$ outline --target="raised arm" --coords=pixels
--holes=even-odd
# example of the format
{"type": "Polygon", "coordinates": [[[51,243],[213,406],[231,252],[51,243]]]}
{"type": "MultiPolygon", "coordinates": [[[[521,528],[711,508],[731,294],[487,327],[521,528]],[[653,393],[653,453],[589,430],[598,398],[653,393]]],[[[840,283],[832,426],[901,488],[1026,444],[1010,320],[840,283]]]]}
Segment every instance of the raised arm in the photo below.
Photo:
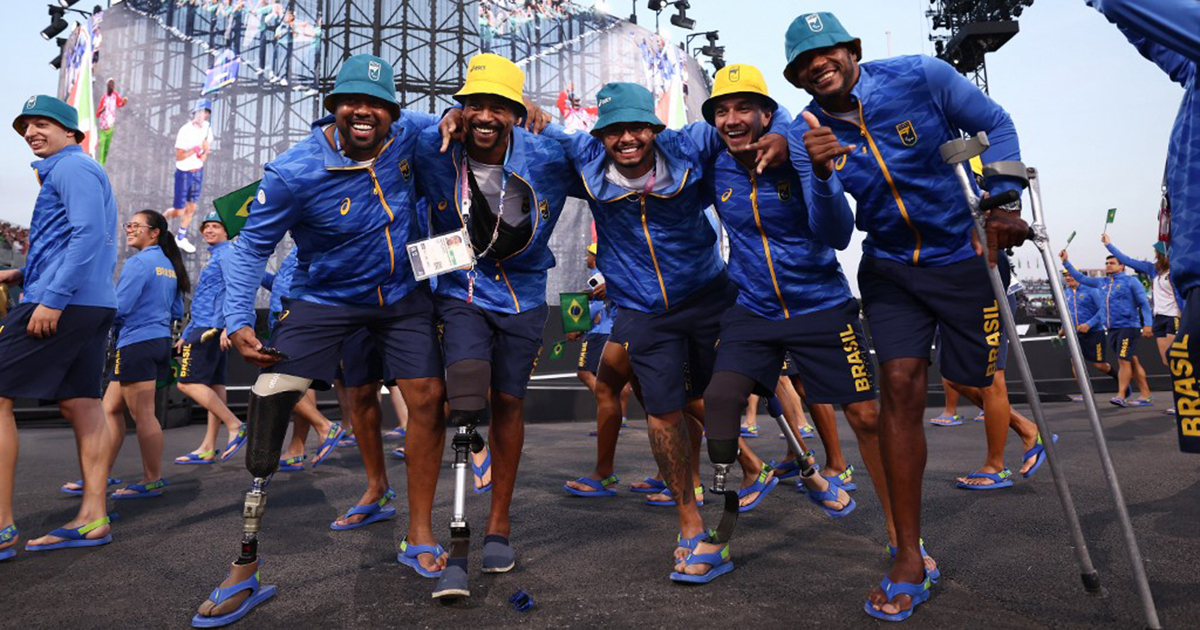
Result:
{"type": "Polygon", "coordinates": [[[1078,281],[1082,285],[1099,289],[1104,287],[1105,281],[1101,279],[1089,277],[1081,273],[1067,260],[1063,260],[1064,266],[1070,275],[1078,281]]]}
{"type": "Polygon", "coordinates": [[[1111,243],[1106,243],[1106,248],[1120,263],[1152,278],[1156,276],[1157,272],[1153,263],[1148,261],[1140,260],[1132,258],[1124,254],[1120,251],[1111,243]]]}
{"type": "Polygon", "coordinates": [[[1200,57],[1200,4],[1194,0],[1087,0],[1088,4],[1100,12],[1111,22],[1117,25],[1141,53],[1159,65],[1176,79],[1171,69],[1177,69],[1181,63],[1190,62],[1191,72],[1195,73],[1195,63],[1200,57]],[[1166,52],[1172,52],[1179,56],[1175,58],[1167,57],[1166,52]],[[1139,43],[1140,38],[1148,41],[1145,45],[1139,43]]]}
{"type": "Polygon", "coordinates": [[[834,159],[853,150],[854,146],[843,147],[828,128],[823,128],[811,112],[806,111],[791,123],[789,131],[789,151],[792,163],[802,184],[803,195],[808,211],[809,227],[818,240],[838,250],[844,250],[849,244],[854,228],[854,216],[833,164],[834,159]],[[819,174],[814,168],[813,153],[817,155],[819,174]]]}

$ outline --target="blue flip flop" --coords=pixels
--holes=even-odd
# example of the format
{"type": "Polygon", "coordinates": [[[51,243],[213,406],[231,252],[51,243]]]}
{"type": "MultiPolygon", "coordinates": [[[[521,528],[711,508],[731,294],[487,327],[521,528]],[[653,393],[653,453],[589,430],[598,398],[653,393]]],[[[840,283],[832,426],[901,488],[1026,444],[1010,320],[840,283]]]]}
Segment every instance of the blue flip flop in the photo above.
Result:
{"type": "Polygon", "coordinates": [[[401,427],[397,427],[383,434],[383,439],[398,439],[406,437],[406,429],[401,427]]]}
{"type": "Polygon", "coordinates": [[[998,473],[993,473],[973,472],[967,475],[967,479],[988,479],[993,481],[993,484],[983,485],[977,485],[960,482],[955,483],[957,487],[965,490],[980,491],[992,490],[1005,488],[1013,486],[1013,482],[1010,478],[1012,475],[1012,471],[1006,468],[998,473]]]}
{"type": "Polygon", "coordinates": [[[112,541],[111,533],[97,539],[87,539],[86,534],[100,527],[110,523],[110,517],[106,516],[75,528],[59,528],[52,531],[47,535],[65,539],[59,542],[40,545],[26,544],[25,550],[35,552],[69,548],[93,547],[107,544],[112,541]]]}
{"type": "Polygon", "coordinates": [[[200,454],[190,453],[179,457],[174,460],[174,464],[179,465],[210,465],[216,462],[217,451],[212,450],[200,454]]]}
{"type": "Polygon", "coordinates": [[[807,424],[799,428],[799,437],[802,439],[810,439],[816,436],[816,432],[812,426],[807,424]]]}
{"type": "Polygon", "coordinates": [[[978,414],[972,419],[975,422],[985,422],[986,418],[985,417],[985,412],[981,409],[978,414]]]}
{"type": "Polygon", "coordinates": [[[692,552],[685,558],[685,565],[710,564],[709,571],[701,575],[692,575],[684,573],[672,572],[669,577],[674,581],[683,583],[702,584],[708,583],[715,579],[732,571],[735,567],[729,556],[729,546],[727,545],[718,552],[699,554],[692,552]]]}
{"type": "Polygon", "coordinates": [[[406,453],[403,447],[397,447],[390,452],[395,457],[402,460],[406,460],[406,453]]]}
{"type": "Polygon", "coordinates": [[[699,542],[706,540],[712,533],[711,531],[704,531],[695,536],[688,538],[683,537],[682,533],[677,534],[676,547],[681,547],[690,550],[694,550],[699,542]]]}
{"type": "Polygon", "coordinates": [[[646,477],[641,483],[647,484],[647,487],[636,487],[630,486],[628,490],[635,493],[652,494],[659,493],[667,489],[666,483],[660,480],[649,477],[646,477]]]}
{"type": "MultiPolygon", "coordinates": [[[[1025,478],[1029,478],[1033,476],[1044,462],[1046,458],[1046,454],[1044,444],[1040,432],[1034,447],[1024,453],[1023,460],[1027,460],[1032,457],[1037,457],[1035,463],[1029,470],[1021,474],[1025,478]]],[[[1051,442],[1056,443],[1059,436],[1053,433],[1051,442]]]]}
{"type": "Polygon", "coordinates": [[[920,583],[893,582],[885,576],[881,582],[880,587],[888,598],[889,603],[895,596],[903,594],[909,595],[912,600],[910,608],[895,614],[887,614],[880,610],[875,610],[869,599],[864,604],[864,609],[866,613],[875,618],[883,620],[896,622],[903,621],[910,617],[917,606],[928,600],[930,596],[930,582],[928,578],[920,583]]]}
{"type": "Polygon", "coordinates": [[[325,439],[317,449],[317,454],[312,463],[312,467],[315,468],[321,464],[333,451],[345,434],[345,432],[340,423],[335,422],[331,426],[329,431],[326,435],[325,439]]]}
{"type": "Polygon", "coordinates": [[[196,613],[191,622],[192,627],[204,628],[221,627],[235,622],[243,617],[252,609],[274,596],[278,589],[273,585],[261,586],[258,570],[251,577],[246,580],[223,589],[218,587],[213,590],[208,599],[218,604],[241,592],[249,590],[251,595],[245,599],[239,607],[227,614],[218,616],[204,616],[196,613]]]}
{"type": "MultiPolygon", "coordinates": [[[[61,492],[73,496],[82,496],[83,492],[82,488],[83,484],[83,479],[72,482],[75,485],[82,486],[78,489],[71,489],[66,487],[65,483],[60,489],[61,492]]],[[[107,486],[113,486],[122,483],[121,479],[110,478],[107,479],[107,486]]]]}
{"type": "MultiPolygon", "coordinates": [[[[0,531],[0,544],[7,543],[15,539],[19,532],[14,523],[6,527],[0,531]]],[[[14,557],[16,553],[16,545],[14,544],[5,549],[0,550],[0,562],[14,557]]]]}
{"type": "Polygon", "coordinates": [[[828,489],[823,492],[815,492],[810,490],[804,493],[810,501],[828,514],[832,518],[839,519],[847,516],[855,510],[857,506],[856,502],[853,497],[847,493],[850,502],[840,510],[835,510],[825,505],[823,501],[839,501],[839,497],[838,490],[843,488],[831,482],[828,489]]]}
{"type": "MultiPolygon", "coordinates": [[[[851,481],[846,481],[846,478],[852,476],[854,471],[853,465],[849,465],[845,471],[836,475],[822,475],[831,485],[836,485],[849,492],[853,492],[858,489],[857,485],[851,481]]],[[[801,482],[796,483],[796,491],[803,494],[808,492],[807,487],[801,482]]]]}
{"type": "Polygon", "coordinates": [[[768,464],[775,472],[774,478],[781,480],[794,477],[800,474],[800,467],[797,460],[793,460],[780,463],[772,459],[768,464]]]}
{"type": "MultiPolygon", "coordinates": [[[[653,500],[647,499],[645,503],[648,505],[660,507],[668,507],[675,506],[676,502],[672,494],[671,490],[668,488],[663,490],[660,494],[671,497],[669,500],[653,500]]],[[[694,489],[697,507],[703,506],[703,502],[704,490],[703,486],[699,486],[694,489]]]]}
{"type": "Polygon", "coordinates": [[[772,469],[768,466],[764,466],[754,483],[738,491],[739,500],[740,499],[750,494],[757,492],[758,496],[751,503],[739,507],[739,512],[743,513],[751,511],[757,507],[761,502],[779,483],[779,479],[771,475],[772,469]]]}
{"type": "Polygon", "coordinates": [[[389,487],[381,498],[377,501],[367,505],[361,505],[353,507],[342,518],[348,518],[358,515],[367,515],[363,519],[357,522],[339,526],[337,519],[330,524],[330,529],[339,531],[355,529],[369,524],[393,518],[396,513],[396,509],[388,504],[396,497],[393,489],[389,487]]]}
{"type": "MultiPolygon", "coordinates": [[[[484,474],[485,474],[490,470],[491,462],[490,449],[488,449],[485,459],[482,465],[476,466],[472,457],[470,462],[472,470],[475,476],[482,480],[484,474]]],[[[488,492],[492,487],[492,483],[490,482],[485,485],[486,486],[474,488],[474,492],[480,494],[488,492]]]]}
{"type": "Polygon", "coordinates": [[[228,444],[225,450],[220,457],[220,461],[224,462],[230,459],[240,450],[247,440],[246,430],[247,426],[244,421],[240,426],[233,441],[228,444]]]}
{"type": "Polygon", "coordinates": [[[115,500],[137,499],[159,497],[164,493],[160,490],[170,484],[166,479],[161,478],[145,484],[136,483],[125,486],[122,490],[133,491],[124,493],[116,492],[112,493],[111,498],[115,500]]]}
{"type": "Polygon", "coordinates": [[[963,424],[960,414],[951,414],[943,413],[931,419],[927,422],[936,426],[946,427],[957,426],[963,424]]]}
{"type": "Polygon", "coordinates": [[[1132,407],[1153,406],[1153,397],[1148,398],[1139,398],[1131,400],[1127,399],[1128,405],[1132,407]]]}
{"type": "MultiPolygon", "coordinates": [[[[939,580],[941,575],[940,566],[936,566],[931,572],[927,570],[927,576],[931,583],[936,584],[939,580]]],[[[931,557],[924,547],[923,538],[919,539],[920,551],[922,557],[931,557]]],[[[897,552],[897,548],[890,545],[887,545],[887,549],[891,558],[894,559],[897,552]]]]}
{"type": "Polygon", "coordinates": [[[357,439],[355,435],[350,435],[344,437],[338,441],[337,446],[342,447],[357,446],[357,439]]]}
{"type": "Polygon", "coordinates": [[[443,571],[430,571],[422,566],[418,560],[418,556],[425,553],[431,553],[436,558],[441,556],[446,552],[441,545],[414,545],[408,544],[406,538],[400,542],[401,551],[397,556],[397,561],[414,569],[418,575],[427,578],[438,578],[442,576],[443,571]]]}
{"type": "Polygon", "coordinates": [[[590,491],[582,491],[565,484],[562,486],[566,491],[575,496],[592,498],[597,497],[609,497],[616,496],[617,492],[609,488],[609,486],[616,485],[619,481],[616,475],[611,475],[603,480],[596,480],[586,477],[581,477],[575,481],[585,485],[593,489],[590,491]]]}
{"type": "Polygon", "coordinates": [[[302,454],[301,455],[290,458],[279,460],[279,466],[278,470],[284,472],[301,471],[305,468],[304,463],[307,457],[306,455],[302,454]]]}
{"type": "Polygon", "coordinates": [[[755,426],[742,426],[740,432],[740,438],[753,439],[759,437],[759,430],[756,424],[755,426]]]}

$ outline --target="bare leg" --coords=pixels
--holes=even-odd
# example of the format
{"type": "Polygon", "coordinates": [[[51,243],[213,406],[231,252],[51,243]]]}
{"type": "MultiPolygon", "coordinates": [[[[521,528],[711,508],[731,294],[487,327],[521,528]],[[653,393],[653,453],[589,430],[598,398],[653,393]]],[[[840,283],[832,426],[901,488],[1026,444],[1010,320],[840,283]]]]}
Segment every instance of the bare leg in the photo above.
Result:
{"type": "MultiPolygon", "coordinates": [[[[632,375],[632,369],[627,351],[619,344],[608,342],[604,347],[600,364],[593,388],[597,406],[597,460],[591,479],[602,480],[613,474],[616,448],[619,436],[623,406],[621,399],[632,375]]],[[[565,484],[581,491],[591,491],[592,488],[570,479],[565,484]]]]}
{"type": "Polygon", "coordinates": [[[486,534],[509,537],[511,532],[510,511],[524,438],[523,400],[494,390],[491,395],[492,411],[492,420],[488,434],[488,440],[492,453],[492,498],[486,534]]]}
{"type": "MultiPolygon", "coordinates": [[[[122,446],[126,431],[124,412],[126,408],[126,403],[121,391],[121,383],[112,380],[105,391],[102,401],[102,409],[105,415],[107,431],[111,441],[107,451],[109,458],[108,466],[111,470],[122,446]]],[[[62,487],[73,490],[80,490],[81,486],[73,482],[68,482],[62,487]]]]}
{"type": "MultiPolygon", "coordinates": [[[[13,524],[13,500],[16,461],[18,453],[18,437],[13,410],[13,399],[0,397],[0,530],[13,524]]],[[[7,543],[0,545],[0,550],[9,548],[16,545],[19,540],[15,538],[7,543]]]]}
{"type": "Polygon", "coordinates": [[[233,440],[241,424],[235,415],[226,406],[226,390],[224,385],[206,385],[198,383],[179,383],[178,387],[181,392],[186,395],[209,412],[208,426],[204,442],[193,453],[198,454],[215,450],[217,437],[220,424],[224,424],[229,433],[229,441],[233,440]]]}
{"type": "Polygon", "coordinates": [[[1147,399],[1151,397],[1151,392],[1149,387],[1146,373],[1138,358],[1134,356],[1131,362],[1134,369],[1134,377],[1142,399],[1147,399]]]}
{"type": "MultiPolygon", "coordinates": [[[[126,405],[130,410],[135,422],[138,442],[143,465],[142,483],[156,481],[162,477],[161,464],[164,438],[161,426],[155,414],[155,381],[146,381],[142,382],[120,384],[120,390],[126,405]]],[[[123,417],[120,428],[122,436],[124,433],[123,417]]],[[[109,429],[114,429],[110,419],[109,429]]]]}
{"type": "MultiPolygon", "coordinates": [[[[75,528],[102,519],[107,515],[106,503],[107,481],[109,470],[109,450],[111,443],[104,413],[99,399],[89,398],[76,398],[59,401],[60,411],[72,425],[75,435],[78,455],[84,483],[82,502],[77,515],[64,527],[75,528]]],[[[86,537],[90,539],[102,538],[110,533],[110,527],[106,524],[87,532],[86,537]]],[[[51,544],[63,540],[53,536],[44,536],[29,542],[35,545],[51,544]]]]}
{"type": "MultiPolygon", "coordinates": [[[[432,527],[432,507],[437,485],[445,442],[445,419],[443,414],[444,384],[441,378],[399,379],[398,385],[409,407],[410,414],[407,444],[414,449],[407,451],[407,477],[410,520],[407,539],[413,545],[432,545],[437,543],[432,527]]],[[[446,557],[435,558],[430,554],[423,554],[418,558],[423,567],[432,571],[440,570],[446,566],[446,557]]]]}
{"type": "MultiPolygon", "coordinates": [[[[368,482],[367,488],[357,505],[367,505],[380,501],[390,486],[387,476],[382,445],[380,401],[378,395],[380,383],[372,383],[362,386],[346,388],[346,395],[352,408],[352,423],[357,441],[358,448],[363,460],[368,482]]],[[[337,522],[344,525],[361,521],[367,515],[356,515],[348,519],[339,518],[337,522]]]]}
{"type": "Polygon", "coordinates": [[[394,385],[389,385],[388,388],[390,395],[390,399],[398,419],[398,424],[399,428],[406,430],[407,428],[409,414],[408,407],[398,387],[394,385]]]}
{"type": "Polygon", "coordinates": [[[752,431],[757,431],[757,416],[759,396],[755,394],[751,394],[748,399],[744,419],[742,423],[742,428],[752,431]]]}

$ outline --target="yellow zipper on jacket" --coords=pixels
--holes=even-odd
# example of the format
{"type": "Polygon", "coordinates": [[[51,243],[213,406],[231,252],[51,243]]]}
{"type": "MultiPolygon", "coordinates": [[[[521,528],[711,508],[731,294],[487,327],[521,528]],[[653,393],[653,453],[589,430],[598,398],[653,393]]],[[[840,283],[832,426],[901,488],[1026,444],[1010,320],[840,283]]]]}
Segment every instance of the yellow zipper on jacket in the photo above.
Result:
{"type": "Polygon", "coordinates": [[[665,286],[664,280],[659,267],[648,227],[646,211],[646,195],[642,193],[639,197],[641,209],[641,221],[643,228],[649,251],[664,301],[664,309],[669,309],[669,303],[665,286]]]}
{"type": "Polygon", "coordinates": [[[497,266],[512,297],[517,311],[519,314],[521,311],[519,301],[512,287],[500,261],[497,261],[497,266]]]}
{"type": "MultiPolygon", "coordinates": [[[[386,201],[385,197],[376,176],[373,166],[368,166],[367,169],[373,184],[373,192],[377,195],[389,217],[389,223],[384,226],[383,229],[389,253],[390,268],[389,269],[389,276],[393,274],[395,269],[395,256],[394,249],[390,235],[390,224],[394,219],[394,215],[386,201]]],[[[381,288],[377,286],[377,292],[381,306],[385,306],[381,288]]]]}
{"type": "Polygon", "coordinates": [[[858,101],[859,124],[862,134],[867,140],[870,148],[881,169],[883,175],[889,186],[903,219],[915,236],[915,247],[911,260],[914,266],[918,265],[920,251],[922,244],[922,237],[910,218],[903,200],[900,195],[888,168],[865,122],[861,101],[858,101]]]}
{"type": "Polygon", "coordinates": [[[773,286],[783,311],[785,319],[791,318],[789,312],[784,301],[774,268],[768,240],[761,219],[758,207],[758,186],[756,177],[753,169],[748,169],[752,187],[750,196],[754,218],[762,240],[764,252],[773,286]]]}

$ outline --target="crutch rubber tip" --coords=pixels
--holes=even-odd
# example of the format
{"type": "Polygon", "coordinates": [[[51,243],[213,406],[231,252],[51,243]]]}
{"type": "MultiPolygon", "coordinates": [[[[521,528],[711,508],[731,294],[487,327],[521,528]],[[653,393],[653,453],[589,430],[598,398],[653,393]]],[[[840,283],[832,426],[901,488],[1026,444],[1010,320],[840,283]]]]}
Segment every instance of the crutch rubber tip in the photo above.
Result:
{"type": "Polygon", "coordinates": [[[1088,593],[1098,594],[1103,591],[1098,573],[1099,572],[1093,571],[1094,572],[1081,574],[1081,579],[1085,588],[1088,593]]]}

